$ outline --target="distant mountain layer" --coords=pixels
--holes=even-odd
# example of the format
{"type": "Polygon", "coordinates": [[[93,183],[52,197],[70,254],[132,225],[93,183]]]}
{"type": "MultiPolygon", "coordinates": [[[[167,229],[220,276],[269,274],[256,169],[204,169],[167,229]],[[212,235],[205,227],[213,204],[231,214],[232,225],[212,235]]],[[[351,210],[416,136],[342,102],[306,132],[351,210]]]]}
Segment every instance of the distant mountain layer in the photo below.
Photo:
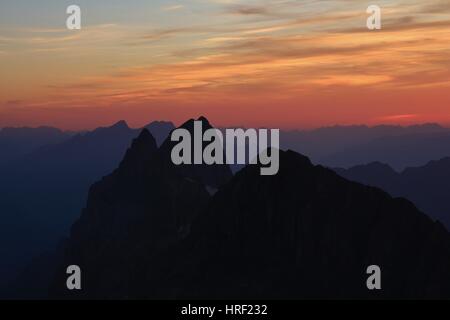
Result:
{"type": "Polygon", "coordinates": [[[223,174],[189,171],[188,166],[181,170],[164,160],[167,156],[165,147],[158,149],[152,137],[145,129],[132,145],[118,169],[91,187],[86,209],[73,227],[62,258],[56,259],[59,263],[50,290],[52,297],[65,298],[351,298],[450,298],[450,237],[443,226],[431,220],[406,200],[393,198],[381,190],[349,181],[322,167],[312,165],[308,158],[291,151],[280,153],[280,172],[274,176],[261,176],[259,166],[247,166],[228,181],[224,179],[213,196],[207,192],[208,181],[223,174]],[[67,291],[65,267],[72,264],[80,265],[83,273],[83,290],[79,292],[67,291]],[[371,292],[366,288],[366,267],[377,264],[382,270],[382,291],[371,292]]]}
{"type": "MultiPolygon", "coordinates": [[[[139,134],[140,130],[130,128],[123,120],[110,127],[100,128],[93,131],[72,136],[59,143],[48,144],[17,158],[13,162],[0,166],[0,203],[2,223],[0,225],[0,253],[3,262],[0,266],[0,284],[16,272],[35,255],[55,246],[59,238],[67,235],[71,224],[77,219],[86,199],[90,185],[115,169],[123,157],[132,140],[139,134]]],[[[146,126],[158,139],[158,143],[162,142],[174,127],[170,122],[154,122],[146,126]]],[[[58,136],[56,129],[45,129],[58,136]]]]}
{"type": "Polygon", "coordinates": [[[412,201],[419,209],[424,211],[432,217],[441,221],[450,229],[450,158],[444,158],[438,161],[432,161],[425,165],[420,167],[414,167],[408,168],[399,173],[395,171],[388,165],[376,162],[365,165],[356,166],[349,169],[334,169],[339,174],[348,179],[369,185],[378,187],[388,192],[394,196],[402,196],[412,201]]]}
{"type": "Polygon", "coordinates": [[[342,167],[346,168],[363,163],[378,161],[386,163],[399,170],[409,166],[415,166],[424,164],[431,160],[450,156],[450,130],[435,124],[429,124],[406,127],[392,126],[378,126],[374,127],[358,126],[340,126],[325,128],[309,131],[282,131],[281,136],[281,145],[283,149],[290,149],[310,156],[313,162],[332,167],[342,167]]]}
{"type": "Polygon", "coordinates": [[[13,161],[14,160],[43,146],[60,143],[70,138],[71,134],[70,133],[62,132],[61,130],[49,127],[41,127],[37,128],[6,128],[0,129],[0,166],[13,161]]]}
{"type": "Polygon", "coordinates": [[[422,165],[433,159],[438,159],[450,156],[450,133],[434,133],[432,134],[418,134],[403,136],[398,136],[384,137],[371,142],[364,145],[347,149],[325,158],[320,162],[326,165],[336,167],[348,167],[360,164],[366,164],[375,161],[386,163],[398,170],[402,170],[408,167],[422,165]]]}
{"type": "MultiPolygon", "coordinates": [[[[73,226],[68,240],[60,242],[59,249],[36,258],[10,287],[6,297],[45,297],[49,285],[52,297],[75,298],[342,298],[450,298],[450,240],[445,228],[427,217],[406,200],[393,198],[381,190],[351,182],[320,166],[315,166],[305,157],[292,151],[280,152],[280,173],[272,177],[261,177],[258,166],[246,167],[233,177],[228,166],[173,166],[169,158],[173,144],[167,136],[174,126],[166,123],[154,123],[143,130],[130,129],[124,121],[113,126],[74,136],[59,144],[43,147],[0,169],[0,201],[2,220],[0,227],[1,254],[0,277],[14,273],[34,255],[56,245],[57,239],[65,235],[72,222],[79,218],[73,226]],[[80,265],[83,271],[83,290],[81,295],[67,292],[65,267],[70,264],[80,265]],[[369,292],[366,287],[366,267],[373,263],[382,267],[382,292],[369,292]]],[[[433,125],[406,127],[336,127],[307,132],[281,133],[282,145],[311,152],[315,161],[344,149],[351,150],[386,139],[401,142],[417,137],[433,137],[434,141],[446,141],[447,129],[433,125]]],[[[379,165],[369,176],[380,184],[400,174],[379,165]]],[[[406,154],[416,161],[423,160],[417,146],[418,154],[406,154]]],[[[346,164],[359,159],[360,153],[353,153],[346,164]]],[[[192,131],[193,119],[181,126],[192,131]]],[[[413,180],[419,184],[424,178],[417,174],[413,180]]],[[[205,128],[211,126],[205,118],[201,118],[205,128]]],[[[394,146],[389,152],[400,154],[394,146]]],[[[403,158],[399,163],[408,163],[409,159],[403,158]]],[[[447,174],[441,172],[443,182],[447,174]]]]}

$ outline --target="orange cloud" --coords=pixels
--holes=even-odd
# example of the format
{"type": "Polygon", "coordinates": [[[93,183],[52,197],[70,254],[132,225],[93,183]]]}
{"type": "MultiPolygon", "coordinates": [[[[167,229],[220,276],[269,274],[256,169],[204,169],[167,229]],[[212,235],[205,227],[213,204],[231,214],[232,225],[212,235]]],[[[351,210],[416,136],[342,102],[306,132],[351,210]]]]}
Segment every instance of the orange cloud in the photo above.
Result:
{"type": "MultiPolygon", "coordinates": [[[[30,110],[74,108],[114,108],[114,114],[121,115],[120,106],[125,110],[164,109],[163,114],[170,118],[197,112],[215,117],[224,122],[231,122],[233,118],[247,123],[314,126],[339,123],[366,122],[422,121],[425,109],[438,120],[446,119],[450,94],[450,16],[429,14],[437,8],[447,8],[443,3],[434,1],[428,6],[394,4],[384,9],[383,28],[379,31],[368,31],[365,27],[366,12],[355,5],[341,11],[308,9],[305,5],[304,15],[299,17],[291,1],[282,1],[269,7],[255,6],[228,5],[214,13],[217,19],[212,23],[187,24],[177,23],[163,28],[159,26],[145,27],[98,26],[76,35],[55,31],[38,34],[26,32],[20,37],[0,36],[4,78],[0,79],[0,101],[20,100],[30,110]]],[[[183,10],[166,8],[171,14],[183,10]]]]}

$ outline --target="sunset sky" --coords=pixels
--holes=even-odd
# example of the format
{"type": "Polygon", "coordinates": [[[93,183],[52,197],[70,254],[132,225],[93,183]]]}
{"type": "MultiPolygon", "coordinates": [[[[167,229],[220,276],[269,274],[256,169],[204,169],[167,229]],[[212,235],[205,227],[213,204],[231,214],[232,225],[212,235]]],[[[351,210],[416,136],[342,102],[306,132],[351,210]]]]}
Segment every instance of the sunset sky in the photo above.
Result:
{"type": "Polygon", "coordinates": [[[387,123],[403,124],[435,122],[450,126],[450,0],[409,1],[313,0],[262,0],[256,1],[234,0],[128,0],[65,1],[61,0],[0,0],[0,127],[51,125],[66,129],[88,129],[125,119],[134,128],[154,120],[171,120],[178,124],[190,117],[206,116],[217,126],[264,126],[278,128],[309,128],[338,124],[374,124],[387,123]],[[82,30],[66,30],[66,8],[72,4],[80,5],[82,12],[82,30]],[[372,3],[382,8],[382,30],[372,32],[366,28],[367,8],[372,3]]]}

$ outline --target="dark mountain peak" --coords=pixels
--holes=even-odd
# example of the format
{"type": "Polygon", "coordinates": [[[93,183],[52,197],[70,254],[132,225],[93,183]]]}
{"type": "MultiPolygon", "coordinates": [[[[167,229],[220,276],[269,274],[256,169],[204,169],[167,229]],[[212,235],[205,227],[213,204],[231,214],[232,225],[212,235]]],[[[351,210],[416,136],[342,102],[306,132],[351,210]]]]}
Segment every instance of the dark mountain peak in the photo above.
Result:
{"type": "Polygon", "coordinates": [[[356,166],[349,169],[334,169],[338,174],[350,180],[380,188],[388,192],[393,196],[400,197],[404,197],[410,200],[422,211],[426,213],[432,218],[442,221],[450,230],[450,205],[448,199],[448,191],[450,188],[450,158],[447,157],[440,160],[428,162],[426,165],[418,167],[408,167],[400,173],[396,172],[390,167],[386,165],[378,163],[356,166]]]}
{"type": "Polygon", "coordinates": [[[125,132],[131,132],[132,130],[124,120],[122,120],[110,126],[104,127],[100,127],[83,135],[82,133],[81,136],[96,136],[100,135],[103,136],[103,135],[107,136],[111,134],[122,134],[125,132]]]}
{"type": "Polygon", "coordinates": [[[136,139],[134,139],[133,144],[138,142],[156,144],[156,142],[153,136],[147,128],[144,128],[136,139]]]}
{"type": "MultiPolygon", "coordinates": [[[[65,286],[67,275],[64,268],[60,269],[51,292],[64,295],[80,294],[79,298],[94,298],[147,297],[160,299],[171,298],[227,298],[280,299],[319,298],[432,298],[450,296],[450,238],[441,225],[433,222],[404,199],[394,199],[381,190],[349,181],[321,166],[314,166],[308,158],[292,151],[280,151],[280,171],[276,176],[261,176],[257,166],[248,166],[242,170],[212,196],[208,195],[204,187],[180,172],[174,175],[171,166],[168,171],[156,170],[127,179],[114,174],[91,188],[88,204],[80,220],[74,225],[62,267],[75,262],[85,271],[85,289],[81,292],[68,292],[65,286]],[[370,292],[366,286],[367,277],[366,270],[369,265],[379,265],[382,271],[383,291],[370,292]],[[113,291],[110,279],[114,279],[113,291]]],[[[137,150],[152,142],[147,132],[142,132],[129,151],[137,150]]]]}
{"type": "Polygon", "coordinates": [[[101,139],[107,139],[120,138],[126,135],[128,136],[131,135],[136,136],[136,132],[128,126],[128,124],[122,120],[112,125],[107,127],[100,127],[92,131],[88,132],[84,134],[80,134],[77,136],[86,138],[87,137],[93,137],[101,139]]]}
{"type": "Polygon", "coordinates": [[[144,155],[146,150],[151,150],[152,152],[157,150],[157,146],[155,138],[153,136],[148,129],[144,128],[141,132],[137,138],[133,139],[131,146],[129,150],[134,151],[143,151],[144,155]]]}
{"type": "Polygon", "coordinates": [[[279,170],[276,175],[266,176],[262,176],[260,173],[261,164],[253,165],[249,165],[245,167],[238,173],[235,175],[240,175],[244,177],[241,181],[244,181],[250,184],[254,182],[256,186],[266,180],[268,184],[271,181],[272,186],[279,185],[270,192],[274,192],[278,187],[285,188],[296,188],[303,184],[316,178],[318,173],[325,172],[327,176],[334,177],[334,172],[319,165],[314,165],[308,157],[291,150],[284,151],[279,149],[279,170]]]}
{"type": "Polygon", "coordinates": [[[175,127],[173,123],[169,121],[153,121],[145,126],[146,128],[151,127],[170,127],[174,128],[175,127]]]}
{"type": "Polygon", "coordinates": [[[400,176],[400,174],[388,165],[381,162],[376,161],[368,164],[355,166],[348,169],[340,168],[334,168],[333,170],[341,176],[352,181],[353,181],[380,188],[390,193],[394,187],[398,185],[400,176]]]}
{"type": "Polygon", "coordinates": [[[261,293],[263,297],[291,298],[310,297],[317,294],[323,297],[375,297],[365,286],[365,269],[372,264],[380,266],[383,271],[384,287],[381,295],[385,297],[430,297],[450,294],[450,278],[442,265],[450,266],[450,237],[441,225],[434,222],[416,209],[412,203],[402,198],[393,198],[381,190],[348,181],[325,167],[311,165],[307,158],[292,152],[280,152],[280,170],[278,175],[265,177],[251,166],[246,167],[212,197],[206,213],[201,216],[190,237],[192,244],[179,259],[171,262],[187,273],[179,275],[178,279],[209,279],[203,282],[188,282],[184,284],[185,291],[199,293],[202,297],[217,294],[217,284],[221,283],[221,291],[232,296],[254,297],[261,293]],[[194,256],[200,257],[196,265],[189,261],[190,265],[182,261],[194,256]],[[218,279],[234,279],[230,283],[218,279]]]}
{"type": "Polygon", "coordinates": [[[392,170],[394,170],[387,164],[379,161],[376,161],[372,162],[366,165],[371,168],[386,168],[384,169],[388,168],[392,170]]]}
{"type": "Polygon", "coordinates": [[[201,121],[204,125],[211,127],[209,120],[205,117],[204,116],[200,116],[197,120],[197,121],[201,121]]]}
{"type": "Polygon", "coordinates": [[[449,169],[450,167],[450,157],[444,157],[446,158],[441,158],[443,159],[429,161],[429,162],[422,166],[416,167],[409,167],[404,170],[403,173],[408,172],[420,170],[429,169],[449,169]]]}
{"type": "Polygon", "coordinates": [[[129,171],[138,172],[142,172],[141,169],[149,165],[152,159],[157,151],[157,144],[155,139],[152,135],[148,130],[144,128],[141,132],[139,136],[132,141],[131,147],[127,151],[125,156],[120,165],[120,169],[124,169],[129,171]]]}
{"type": "Polygon", "coordinates": [[[387,164],[377,161],[373,162],[371,162],[365,165],[361,165],[355,166],[348,170],[357,171],[371,170],[374,174],[397,174],[397,173],[392,167],[387,164]]]}
{"type": "Polygon", "coordinates": [[[196,120],[192,118],[186,121],[177,128],[183,128],[187,129],[193,127],[193,125],[196,120]]]}
{"type": "MultiPolygon", "coordinates": [[[[419,177],[425,181],[431,182],[433,179],[437,183],[436,179],[440,181],[441,183],[450,177],[450,157],[446,157],[439,160],[434,160],[429,162],[425,165],[417,167],[408,167],[401,173],[402,177],[415,177],[415,179],[419,179],[419,177]]],[[[435,193],[438,192],[440,193],[442,191],[434,190],[435,193]]],[[[445,186],[441,186],[442,189],[447,189],[445,186]]]]}
{"type": "Polygon", "coordinates": [[[175,127],[172,122],[160,121],[154,121],[145,126],[145,128],[149,130],[152,134],[156,140],[158,146],[162,144],[167,137],[168,137],[170,133],[175,127]]]}
{"type": "Polygon", "coordinates": [[[285,151],[279,150],[280,156],[280,162],[283,161],[287,161],[301,166],[305,168],[312,167],[314,166],[308,157],[294,151],[290,150],[285,151]]]}
{"type": "MultiPolygon", "coordinates": [[[[231,179],[232,173],[229,165],[222,164],[212,165],[201,164],[197,165],[189,164],[184,165],[175,166],[176,170],[183,176],[202,183],[208,186],[215,188],[223,184],[231,179]]],[[[160,153],[165,162],[172,163],[171,158],[171,154],[172,150],[177,143],[178,142],[171,141],[170,135],[162,144],[160,148],[160,153]]],[[[195,143],[194,130],[194,125],[195,119],[190,119],[184,123],[179,127],[188,130],[192,137],[191,141],[192,149],[195,143]]],[[[196,121],[201,121],[203,133],[207,130],[213,128],[205,117],[201,117],[196,121]]],[[[208,143],[203,143],[204,148],[208,143]]]]}
{"type": "Polygon", "coordinates": [[[125,120],[121,120],[119,121],[113,125],[112,124],[111,128],[120,129],[129,129],[129,127],[126,121],[125,120]]]}
{"type": "Polygon", "coordinates": [[[181,128],[187,129],[189,131],[193,133],[194,123],[194,122],[198,121],[202,122],[203,131],[204,130],[206,130],[212,128],[211,124],[210,123],[206,117],[201,116],[196,120],[192,118],[182,124],[180,127],[181,128]]]}
{"type": "Polygon", "coordinates": [[[120,121],[119,121],[110,126],[102,127],[100,127],[90,132],[90,133],[105,132],[121,132],[127,130],[127,131],[131,130],[126,121],[122,120],[120,121]]]}
{"type": "MultiPolygon", "coordinates": [[[[280,170],[276,175],[268,176],[262,179],[270,179],[271,177],[274,179],[278,179],[278,176],[289,175],[293,172],[307,173],[313,170],[314,166],[310,159],[306,156],[291,150],[287,150],[287,151],[276,149],[279,154],[279,166],[280,170]]],[[[244,172],[248,171],[255,175],[261,176],[261,168],[265,166],[260,163],[246,166],[240,171],[244,172]]],[[[275,151],[273,147],[268,149],[269,154],[275,151]]]]}
{"type": "MultiPolygon", "coordinates": [[[[82,269],[86,271],[87,287],[101,289],[97,294],[105,295],[105,285],[111,276],[114,280],[115,289],[108,294],[111,297],[119,297],[130,286],[136,288],[137,283],[130,278],[129,270],[145,275],[148,259],[152,259],[155,254],[171,245],[179,239],[185,236],[193,220],[203,208],[210,197],[204,185],[185,176],[180,172],[157,146],[154,138],[148,129],[144,128],[138,137],[134,139],[118,169],[90,187],[87,204],[78,221],[73,225],[67,251],[67,261],[77,261],[82,269]],[[101,272],[109,264],[113,264],[112,268],[106,273],[101,272]]],[[[80,293],[82,296],[96,294],[89,289],[80,293]]],[[[63,290],[61,294],[68,294],[67,290],[63,290]]]]}

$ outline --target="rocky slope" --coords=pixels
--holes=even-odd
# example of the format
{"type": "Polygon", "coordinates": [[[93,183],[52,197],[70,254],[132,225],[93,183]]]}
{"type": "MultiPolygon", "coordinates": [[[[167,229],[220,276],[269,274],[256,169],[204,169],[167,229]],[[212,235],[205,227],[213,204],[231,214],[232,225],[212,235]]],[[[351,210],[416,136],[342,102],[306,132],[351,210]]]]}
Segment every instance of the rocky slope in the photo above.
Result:
{"type": "Polygon", "coordinates": [[[149,133],[144,131],[134,143],[120,166],[114,173],[92,187],[87,206],[80,220],[74,225],[65,256],[51,290],[53,297],[76,298],[314,298],[450,298],[450,238],[443,226],[432,221],[406,200],[393,198],[381,190],[348,181],[328,169],[312,165],[309,159],[291,151],[280,153],[280,173],[275,176],[261,176],[258,166],[247,166],[211,196],[207,193],[205,180],[188,177],[168,163],[149,133]],[[83,291],[73,293],[65,289],[65,265],[78,264],[83,271],[83,291]],[[366,285],[366,267],[377,264],[382,269],[382,291],[368,291],[366,285]]]}

